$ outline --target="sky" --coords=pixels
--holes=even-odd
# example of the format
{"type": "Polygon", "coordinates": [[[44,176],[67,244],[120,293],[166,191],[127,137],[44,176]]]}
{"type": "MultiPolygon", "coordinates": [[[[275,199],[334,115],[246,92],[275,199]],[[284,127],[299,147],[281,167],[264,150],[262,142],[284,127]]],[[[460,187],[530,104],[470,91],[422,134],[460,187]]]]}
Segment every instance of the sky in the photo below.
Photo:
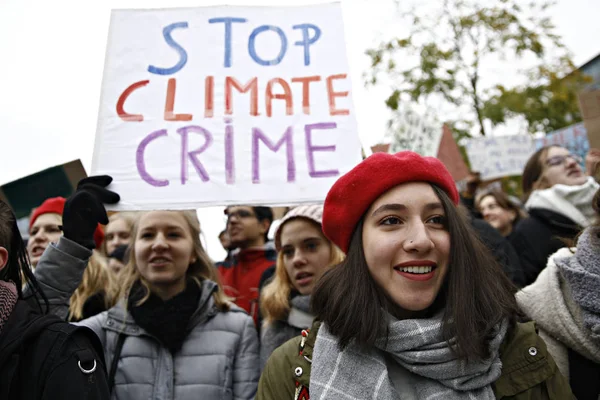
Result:
{"type": "MultiPolygon", "coordinates": [[[[84,2],[72,0],[0,0],[0,117],[0,134],[4,150],[0,159],[0,185],[49,167],[80,158],[86,170],[90,172],[111,8],[148,8],[223,5],[280,5],[282,0],[231,0],[225,1],[189,0],[107,0],[100,2],[84,2]]],[[[353,98],[361,142],[366,148],[383,140],[389,114],[383,102],[388,92],[385,87],[364,88],[362,75],[369,66],[369,58],[364,54],[365,50],[393,34],[401,35],[407,28],[398,23],[393,0],[342,0],[347,50],[353,88],[353,98]]],[[[597,18],[600,13],[600,0],[558,0],[551,13],[558,33],[572,53],[576,65],[580,65],[600,53],[600,46],[597,39],[600,35],[597,18]]],[[[223,213],[213,210],[204,210],[199,213],[206,237],[209,255],[219,260],[224,254],[216,238],[224,223],[223,213]]],[[[285,5],[319,4],[331,1],[286,0],[285,5]]]]}

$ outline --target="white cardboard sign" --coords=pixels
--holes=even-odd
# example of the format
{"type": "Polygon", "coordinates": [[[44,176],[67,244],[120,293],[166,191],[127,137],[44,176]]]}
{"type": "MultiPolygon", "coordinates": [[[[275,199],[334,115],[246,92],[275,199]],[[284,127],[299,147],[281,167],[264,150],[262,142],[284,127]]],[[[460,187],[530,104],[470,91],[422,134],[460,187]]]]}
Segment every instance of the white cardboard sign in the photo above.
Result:
{"type": "Polygon", "coordinates": [[[443,132],[442,125],[434,122],[428,115],[424,116],[405,106],[400,109],[392,121],[387,137],[391,142],[390,152],[394,153],[405,150],[410,150],[418,153],[423,156],[437,157],[443,132]]]}
{"type": "Polygon", "coordinates": [[[533,138],[529,135],[511,135],[509,136],[487,137],[476,138],[470,139],[465,141],[465,147],[471,166],[471,170],[481,173],[481,180],[489,180],[501,177],[515,175],[521,175],[528,159],[535,152],[535,144],[533,138]]]}
{"type": "Polygon", "coordinates": [[[360,161],[360,147],[352,102],[340,3],[300,7],[210,7],[150,10],[116,10],[112,12],[92,170],[92,174],[109,174],[115,179],[111,187],[122,196],[117,210],[183,209],[214,205],[243,204],[274,205],[323,201],[332,183],[360,161]]]}

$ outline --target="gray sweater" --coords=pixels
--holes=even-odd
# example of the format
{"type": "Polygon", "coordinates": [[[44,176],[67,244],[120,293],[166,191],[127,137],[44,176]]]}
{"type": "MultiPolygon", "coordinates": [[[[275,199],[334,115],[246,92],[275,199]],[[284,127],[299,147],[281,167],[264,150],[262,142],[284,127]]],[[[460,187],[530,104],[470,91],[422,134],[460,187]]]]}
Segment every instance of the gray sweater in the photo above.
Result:
{"type": "MultiPolygon", "coordinates": [[[[154,337],[137,325],[121,303],[109,310],[78,323],[93,329],[103,343],[107,367],[111,365],[117,338],[120,333],[126,335],[117,367],[112,398],[121,400],[154,399],[158,400],[217,399],[253,399],[256,392],[259,376],[258,338],[252,319],[241,309],[233,305],[230,312],[221,312],[215,306],[212,294],[216,283],[204,280],[198,307],[190,321],[189,332],[180,351],[173,355],[154,337]]],[[[69,298],[79,284],[91,252],[64,237],[57,244],[49,246],[37,266],[35,273],[50,302],[52,311],[65,319],[68,311],[69,298]]]]}

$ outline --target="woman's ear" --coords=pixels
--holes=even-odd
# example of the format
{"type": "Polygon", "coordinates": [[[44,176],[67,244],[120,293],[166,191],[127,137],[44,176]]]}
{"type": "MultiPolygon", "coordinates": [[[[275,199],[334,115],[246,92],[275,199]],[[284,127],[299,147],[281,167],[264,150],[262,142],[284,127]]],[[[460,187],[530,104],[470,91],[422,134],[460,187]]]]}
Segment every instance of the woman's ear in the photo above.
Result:
{"type": "Polygon", "coordinates": [[[0,270],[1,270],[7,265],[9,256],[8,252],[6,248],[0,246],[0,270]]]}

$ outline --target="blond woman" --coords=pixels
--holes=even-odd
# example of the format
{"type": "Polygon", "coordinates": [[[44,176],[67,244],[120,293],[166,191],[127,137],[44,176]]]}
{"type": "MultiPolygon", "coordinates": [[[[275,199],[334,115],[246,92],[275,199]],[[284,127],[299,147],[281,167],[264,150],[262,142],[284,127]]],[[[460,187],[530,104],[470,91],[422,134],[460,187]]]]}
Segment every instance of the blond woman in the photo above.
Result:
{"type": "Polygon", "coordinates": [[[278,253],[274,277],[262,290],[260,299],[263,327],[261,334],[261,366],[264,366],[270,355],[275,349],[290,339],[299,335],[302,330],[311,326],[314,317],[310,311],[310,296],[321,275],[329,268],[340,263],[344,258],[343,252],[323,235],[321,225],[323,209],[322,205],[307,205],[294,208],[283,217],[275,233],[275,242],[278,253]]]}

